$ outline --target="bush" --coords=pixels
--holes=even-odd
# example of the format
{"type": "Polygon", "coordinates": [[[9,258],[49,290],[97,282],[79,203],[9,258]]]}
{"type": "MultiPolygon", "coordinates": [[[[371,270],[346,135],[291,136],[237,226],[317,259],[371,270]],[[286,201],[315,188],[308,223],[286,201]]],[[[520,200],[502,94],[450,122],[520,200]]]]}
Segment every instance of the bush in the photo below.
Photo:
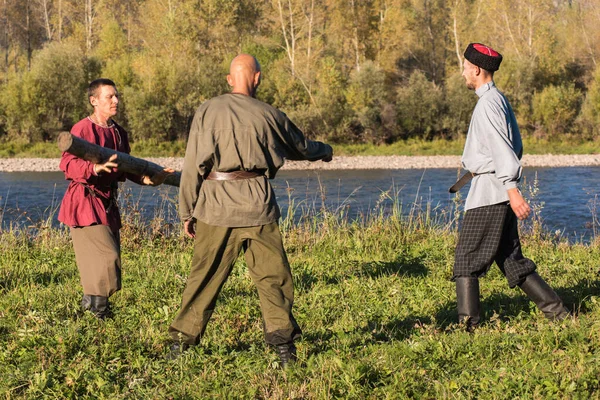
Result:
{"type": "Polygon", "coordinates": [[[533,97],[533,116],[536,128],[542,136],[546,135],[551,137],[555,137],[561,134],[572,132],[575,120],[578,114],[580,106],[581,93],[572,85],[561,85],[559,86],[551,85],[546,87],[540,92],[536,92],[533,97]]]}
{"type": "Polygon", "coordinates": [[[583,102],[580,117],[578,121],[583,133],[589,136],[599,137],[600,133],[600,66],[595,71],[593,79],[590,83],[588,91],[583,102]]]}
{"type": "Polygon", "coordinates": [[[66,43],[51,43],[34,56],[31,71],[18,75],[13,75],[8,84],[3,87],[0,93],[0,105],[3,110],[3,124],[9,134],[27,141],[34,141],[48,139],[53,139],[55,133],[64,130],[68,130],[85,113],[86,101],[84,92],[87,86],[84,57],[80,49],[74,44],[66,43]]]}
{"type": "Polygon", "coordinates": [[[166,63],[149,56],[136,60],[137,66],[136,70],[141,71],[136,83],[132,86],[124,89],[125,118],[134,137],[144,139],[171,140],[187,136],[194,113],[203,101],[227,91],[224,71],[221,64],[207,58],[200,62],[183,56],[172,63],[166,63]]]}
{"type": "Polygon", "coordinates": [[[517,57],[513,55],[505,55],[504,60],[499,70],[494,75],[494,80],[499,88],[509,99],[518,120],[523,125],[532,125],[533,121],[531,120],[532,112],[532,99],[536,85],[537,79],[536,75],[537,67],[533,61],[519,61],[517,57]]]}
{"type": "Polygon", "coordinates": [[[364,140],[379,143],[390,140],[392,132],[385,130],[382,117],[382,112],[385,106],[387,95],[385,83],[385,72],[370,61],[363,63],[360,69],[352,71],[347,89],[345,95],[346,101],[352,114],[352,121],[348,125],[355,125],[354,129],[359,131],[364,140]]]}
{"type": "Polygon", "coordinates": [[[403,138],[422,136],[430,139],[437,133],[441,131],[442,125],[442,118],[440,118],[444,111],[443,92],[436,84],[428,80],[423,72],[419,71],[415,71],[411,75],[406,85],[398,90],[397,100],[398,120],[402,130],[402,134],[403,138]]]}
{"type": "Polygon", "coordinates": [[[455,139],[462,136],[466,135],[468,130],[472,113],[478,98],[474,92],[467,89],[464,79],[459,73],[455,73],[447,78],[446,82],[444,103],[446,108],[444,116],[442,119],[442,128],[446,135],[455,139]]]}

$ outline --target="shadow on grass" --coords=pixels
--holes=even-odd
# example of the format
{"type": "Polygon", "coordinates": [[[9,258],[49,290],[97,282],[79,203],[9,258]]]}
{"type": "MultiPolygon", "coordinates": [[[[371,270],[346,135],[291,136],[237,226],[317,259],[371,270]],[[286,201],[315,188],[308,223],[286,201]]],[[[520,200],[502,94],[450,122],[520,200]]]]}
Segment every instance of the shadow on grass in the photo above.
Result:
{"type": "Polygon", "coordinates": [[[404,256],[404,255],[391,262],[370,262],[363,264],[360,270],[360,275],[366,277],[375,279],[384,276],[395,275],[399,275],[411,277],[426,277],[429,271],[423,262],[424,257],[420,257],[404,256]]]}
{"type": "Polygon", "coordinates": [[[368,322],[364,327],[345,333],[328,330],[315,332],[303,333],[303,341],[310,344],[310,349],[307,355],[309,356],[333,350],[340,347],[339,342],[346,333],[352,337],[346,345],[351,348],[396,341],[406,340],[414,334],[424,325],[428,325],[433,323],[431,316],[410,316],[403,319],[393,319],[385,323],[373,320],[368,322]]]}
{"type": "Polygon", "coordinates": [[[69,271],[63,271],[33,272],[28,275],[23,275],[18,272],[10,273],[5,277],[0,280],[0,291],[10,291],[20,286],[29,285],[33,284],[34,285],[47,286],[53,284],[61,284],[73,278],[73,273],[69,271]]]}
{"type": "Polygon", "coordinates": [[[588,312],[587,302],[585,300],[591,296],[600,296],[600,280],[596,279],[597,280],[581,280],[573,286],[566,288],[556,288],[555,290],[562,299],[568,309],[575,314],[584,314],[588,312]]]}
{"type": "Polygon", "coordinates": [[[409,277],[426,277],[429,272],[428,268],[423,263],[424,257],[414,257],[405,255],[401,255],[393,261],[384,262],[382,261],[374,261],[363,263],[349,263],[347,268],[341,274],[339,269],[332,269],[321,275],[316,275],[310,270],[294,271],[294,280],[300,291],[307,292],[320,282],[326,285],[336,285],[346,280],[354,278],[363,278],[376,279],[386,276],[399,275],[409,277]]]}
{"type": "MultiPolygon", "coordinates": [[[[523,313],[528,313],[532,308],[536,309],[535,304],[520,289],[515,288],[512,295],[508,295],[504,293],[495,293],[482,299],[481,302],[481,309],[482,323],[487,323],[494,314],[498,314],[500,320],[507,321],[523,313]]],[[[600,296],[600,280],[583,280],[571,287],[557,288],[554,289],[559,296],[563,301],[566,308],[575,315],[584,314],[589,311],[585,299],[591,296],[600,296]]],[[[458,316],[456,306],[456,301],[447,303],[438,309],[436,313],[436,319],[438,327],[443,329],[458,321],[458,316]]]]}

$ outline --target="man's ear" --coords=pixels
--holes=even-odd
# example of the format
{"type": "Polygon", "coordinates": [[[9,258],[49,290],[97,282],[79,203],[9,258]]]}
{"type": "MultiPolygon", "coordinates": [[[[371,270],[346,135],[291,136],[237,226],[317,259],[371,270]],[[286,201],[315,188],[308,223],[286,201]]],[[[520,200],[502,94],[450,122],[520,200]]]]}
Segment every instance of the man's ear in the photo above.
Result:
{"type": "Polygon", "coordinates": [[[229,86],[233,87],[234,85],[234,80],[233,78],[229,73],[226,78],[229,85],[229,86]]]}
{"type": "Polygon", "coordinates": [[[475,75],[478,76],[482,74],[482,69],[478,66],[475,65],[474,68],[475,66],[475,75]]]}
{"type": "Polygon", "coordinates": [[[96,106],[98,102],[96,98],[94,96],[90,96],[89,99],[90,104],[95,107],[96,106]]]}
{"type": "Polygon", "coordinates": [[[258,87],[261,81],[261,71],[259,71],[254,74],[254,86],[257,87],[258,87]]]}

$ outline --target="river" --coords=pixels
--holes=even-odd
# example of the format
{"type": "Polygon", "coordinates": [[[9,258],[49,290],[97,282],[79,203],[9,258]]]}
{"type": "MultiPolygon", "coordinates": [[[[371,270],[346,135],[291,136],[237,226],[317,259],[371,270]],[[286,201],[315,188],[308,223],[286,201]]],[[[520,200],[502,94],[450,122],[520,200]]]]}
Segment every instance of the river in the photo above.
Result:
{"type": "MultiPolygon", "coordinates": [[[[410,170],[355,170],[317,171],[281,171],[273,183],[284,217],[292,198],[296,211],[295,218],[320,211],[323,198],[328,211],[343,212],[348,219],[360,218],[378,211],[388,212],[394,202],[401,203],[403,212],[407,214],[415,209],[425,212],[428,208],[441,224],[448,221],[453,215],[454,197],[446,190],[456,179],[458,171],[451,169],[414,169],[410,170]]],[[[537,177],[536,191],[533,203],[539,210],[545,229],[553,234],[558,233],[572,241],[589,242],[594,236],[594,219],[597,195],[600,191],[600,167],[573,167],[539,168],[525,168],[522,188],[528,197],[532,195],[530,189],[537,177]]],[[[41,221],[49,221],[57,227],[56,215],[61,198],[68,183],[61,172],[0,172],[0,216],[2,229],[39,225],[41,221]]],[[[141,187],[132,183],[125,183],[122,187],[120,200],[123,204],[123,209],[139,211],[143,217],[148,218],[159,212],[172,222],[177,222],[175,201],[177,194],[177,188],[161,187],[157,188],[141,187]]],[[[463,202],[468,190],[467,185],[461,192],[463,202]]]]}

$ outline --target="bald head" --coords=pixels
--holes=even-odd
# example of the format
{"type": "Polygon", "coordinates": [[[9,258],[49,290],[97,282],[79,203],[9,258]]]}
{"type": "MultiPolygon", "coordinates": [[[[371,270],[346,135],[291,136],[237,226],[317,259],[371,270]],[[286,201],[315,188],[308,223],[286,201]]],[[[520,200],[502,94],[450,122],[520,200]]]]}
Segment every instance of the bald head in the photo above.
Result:
{"type": "Polygon", "coordinates": [[[227,77],[227,81],[232,88],[232,92],[255,97],[256,88],[259,86],[261,73],[259,64],[255,57],[248,54],[240,54],[233,59],[230,65],[229,75],[227,77]]]}

